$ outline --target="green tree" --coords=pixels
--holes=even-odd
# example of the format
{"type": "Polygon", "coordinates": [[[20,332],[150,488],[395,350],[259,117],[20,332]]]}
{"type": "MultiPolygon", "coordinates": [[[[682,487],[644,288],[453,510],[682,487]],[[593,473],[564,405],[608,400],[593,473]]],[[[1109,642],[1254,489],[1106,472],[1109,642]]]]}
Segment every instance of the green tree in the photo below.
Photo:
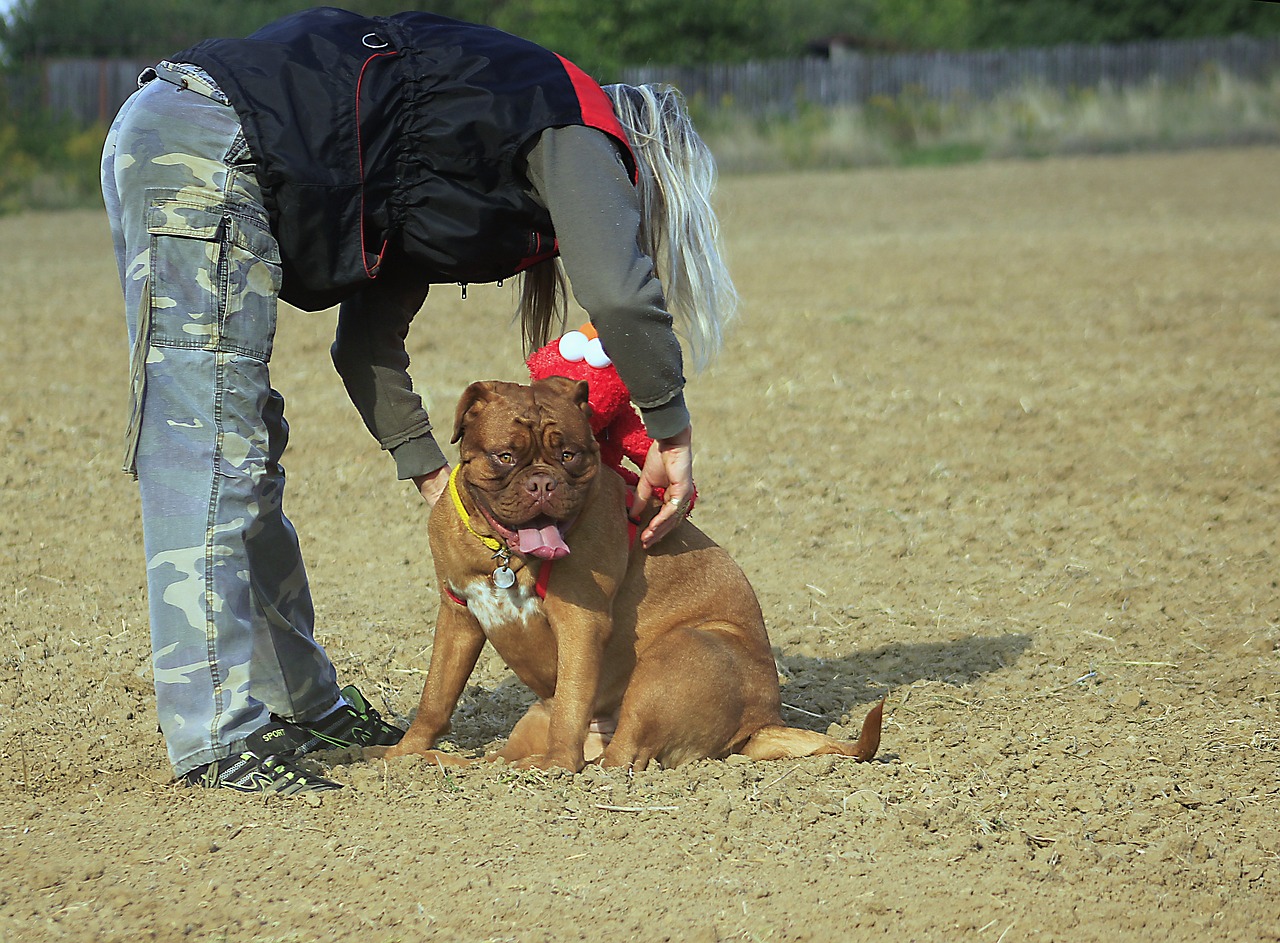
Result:
{"type": "Polygon", "coordinates": [[[195,5],[184,0],[129,0],[109,4],[94,0],[20,0],[0,24],[0,39],[11,62],[66,56],[158,56],[175,51],[206,35],[242,35],[247,25],[255,26],[299,5],[289,2],[210,0],[195,5]]]}
{"type": "Polygon", "coordinates": [[[1150,0],[1138,4],[1129,0],[1077,0],[1068,4],[1057,0],[973,0],[975,29],[972,42],[977,47],[1044,45],[1067,43],[1113,43],[1148,39],[1230,35],[1235,33],[1280,34],[1280,4],[1245,0],[1150,0]]]}
{"type": "MultiPolygon", "coordinates": [[[[442,14],[498,26],[557,50],[599,77],[607,77],[623,65],[650,63],[681,65],[803,55],[808,41],[839,35],[899,48],[960,48],[1052,44],[1066,42],[1114,42],[1146,38],[1280,32],[1280,4],[1245,0],[902,0],[422,0],[330,0],[368,15],[387,15],[403,9],[429,9],[442,14]]],[[[98,0],[20,0],[0,23],[0,40],[11,63],[58,56],[164,56],[208,36],[242,36],[278,17],[312,5],[308,0],[98,0]]]]}
{"type": "Polygon", "coordinates": [[[521,3],[509,3],[494,11],[490,23],[558,51],[596,75],[607,74],[624,65],[645,63],[688,64],[711,62],[735,62],[782,52],[769,15],[775,4],[762,0],[617,0],[608,3],[579,0],[527,0],[521,3]]]}
{"type": "MultiPolygon", "coordinates": [[[[406,9],[427,9],[445,15],[497,26],[557,50],[596,74],[610,72],[622,65],[650,62],[669,64],[724,62],[802,54],[805,40],[828,32],[866,32],[873,7],[885,0],[556,0],[428,0],[416,3],[400,0],[336,0],[342,6],[369,15],[386,15],[406,9]]],[[[312,5],[304,0],[166,0],[20,0],[0,26],[0,38],[13,62],[61,56],[123,56],[156,57],[171,53],[207,36],[242,36],[278,17],[312,5]]]]}
{"type": "Polygon", "coordinates": [[[877,4],[872,22],[873,29],[876,34],[898,46],[919,48],[964,49],[971,44],[975,29],[973,0],[898,0],[877,4]]]}

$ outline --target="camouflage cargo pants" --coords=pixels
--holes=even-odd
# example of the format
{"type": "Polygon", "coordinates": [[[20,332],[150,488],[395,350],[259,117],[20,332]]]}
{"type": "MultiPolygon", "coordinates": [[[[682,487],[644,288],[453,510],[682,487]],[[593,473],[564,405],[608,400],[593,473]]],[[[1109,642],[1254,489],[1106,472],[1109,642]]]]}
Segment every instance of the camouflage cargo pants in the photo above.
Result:
{"type": "Polygon", "coordinates": [[[140,485],[157,710],[176,774],[232,754],[273,713],[297,720],[314,720],[340,699],[331,662],[313,637],[313,608],[297,537],[280,504],[286,478],[280,460],[288,435],[281,396],[271,387],[268,367],[274,334],[280,274],[279,256],[237,117],[219,90],[195,69],[159,67],[163,78],[146,83],[123,107],[108,135],[103,160],[103,188],[124,293],[134,373],[126,469],[135,473],[140,485]]]}

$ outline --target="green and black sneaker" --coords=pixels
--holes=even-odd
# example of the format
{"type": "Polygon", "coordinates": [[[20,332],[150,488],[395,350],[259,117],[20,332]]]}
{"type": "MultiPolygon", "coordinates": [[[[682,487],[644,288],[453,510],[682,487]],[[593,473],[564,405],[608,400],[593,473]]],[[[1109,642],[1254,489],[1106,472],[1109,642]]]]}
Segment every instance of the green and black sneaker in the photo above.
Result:
{"type": "Polygon", "coordinates": [[[329,791],[342,788],[341,784],[301,769],[293,763],[299,746],[308,742],[308,732],[292,724],[277,722],[261,728],[248,737],[243,752],[197,768],[182,776],[188,783],[208,788],[222,787],[242,792],[277,793],[283,795],[329,791]]]}
{"type": "Polygon", "coordinates": [[[384,721],[378,711],[372,707],[354,685],[347,685],[340,692],[348,704],[317,721],[295,724],[311,736],[294,751],[299,756],[320,750],[333,750],[354,747],[389,746],[399,743],[405,731],[384,721]]]}

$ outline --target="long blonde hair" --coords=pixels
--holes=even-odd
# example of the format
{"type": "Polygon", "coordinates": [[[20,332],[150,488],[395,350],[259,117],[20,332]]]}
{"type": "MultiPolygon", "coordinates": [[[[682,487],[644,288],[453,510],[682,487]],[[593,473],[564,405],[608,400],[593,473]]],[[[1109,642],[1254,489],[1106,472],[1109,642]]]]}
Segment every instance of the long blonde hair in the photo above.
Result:
{"type": "MultiPolygon", "coordinates": [[[[722,255],[718,221],[710,200],[717,179],[714,157],[694,128],[683,96],[672,86],[604,86],[638,164],[641,217],[640,247],[653,261],[678,332],[686,338],[695,369],[705,368],[722,346],[724,326],[735,316],[739,298],[722,255]]],[[[554,322],[564,323],[566,278],[558,258],[533,266],[523,274],[519,312],[525,344],[532,351],[549,341],[554,322]]]]}

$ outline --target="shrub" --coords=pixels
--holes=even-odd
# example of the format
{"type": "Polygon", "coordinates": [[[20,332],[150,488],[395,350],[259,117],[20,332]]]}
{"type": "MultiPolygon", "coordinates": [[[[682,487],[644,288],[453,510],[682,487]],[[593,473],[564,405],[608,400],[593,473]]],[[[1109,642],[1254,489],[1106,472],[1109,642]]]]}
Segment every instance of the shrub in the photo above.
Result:
{"type": "Polygon", "coordinates": [[[99,162],[106,129],[100,126],[81,128],[68,121],[39,115],[33,117],[0,117],[0,214],[26,209],[62,209],[90,206],[99,199],[99,162]]]}
{"type": "Polygon", "coordinates": [[[896,97],[876,96],[863,105],[824,109],[804,106],[791,115],[763,119],[746,116],[728,106],[707,114],[700,126],[725,172],[852,167],[889,163],[904,165],[962,162],[988,157],[1022,157],[1280,141],[1280,77],[1260,82],[1242,80],[1221,69],[1204,69],[1192,82],[1173,84],[1155,80],[1140,86],[1058,90],[1032,84],[991,101],[953,100],[941,103],[927,98],[916,88],[896,97]]]}

